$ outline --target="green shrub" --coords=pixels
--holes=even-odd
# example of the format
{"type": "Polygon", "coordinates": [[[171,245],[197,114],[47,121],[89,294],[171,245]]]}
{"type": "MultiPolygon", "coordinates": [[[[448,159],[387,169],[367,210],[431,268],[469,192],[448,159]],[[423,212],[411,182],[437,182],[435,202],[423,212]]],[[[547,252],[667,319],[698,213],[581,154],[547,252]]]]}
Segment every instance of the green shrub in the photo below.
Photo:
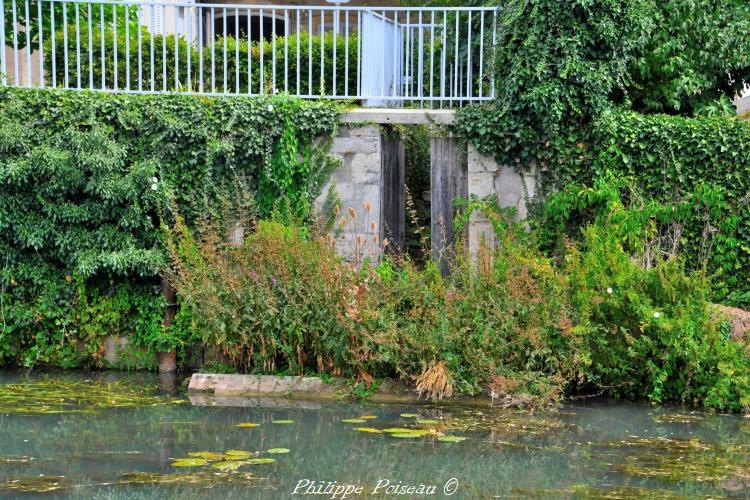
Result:
{"type": "MultiPolygon", "coordinates": [[[[248,67],[252,74],[251,93],[273,93],[274,53],[275,46],[275,89],[297,95],[298,87],[301,95],[331,96],[336,95],[357,95],[357,35],[336,36],[335,91],[334,86],[334,60],[333,56],[334,38],[332,33],[324,33],[322,42],[324,46],[323,71],[321,75],[321,36],[303,33],[278,38],[274,41],[263,41],[263,80],[261,86],[261,43],[253,42],[249,48],[247,40],[236,40],[231,37],[226,37],[227,80],[224,79],[224,38],[217,39],[213,48],[215,88],[219,92],[248,92],[248,67]],[[349,72],[345,72],[348,47],[349,72]],[[299,42],[299,67],[297,61],[299,42]],[[299,83],[296,77],[299,68],[299,83]]],[[[211,66],[212,48],[208,46],[203,48],[203,74],[204,88],[210,89],[212,79],[211,66]]]]}
{"type": "Polygon", "coordinates": [[[69,25],[67,31],[67,51],[64,42],[64,29],[56,31],[54,49],[55,61],[52,65],[52,41],[48,38],[44,44],[46,84],[50,86],[56,82],[58,87],[87,88],[103,89],[166,90],[185,90],[196,88],[198,56],[197,49],[189,44],[183,36],[152,34],[144,27],[140,26],[140,41],[141,55],[139,59],[139,27],[132,23],[127,33],[122,25],[117,28],[117,63],[115,72],[115,37],[110,25],[106,26],[104,33],[94,25],[90,34],[86,24],[82,23],[78,32],[75,24],[69,25]],[[78,48],[79,39],[76,33],[80,33],[80,52],[78,48]],[[190,59],[190,68],[188,68],[188,55],[190,59]],[[154,55],[152,64],[151,55],[152,50],[154,55]]]}
{"type": "MultiPolygon", "coordinates": [[[[746,346],[729,339],[728,330],[709,301],[711,287],[704,274],[685,272],[681,258],[664,258],[658,246],[651,246],[656,236],[656,226],[672,207],[651,209],[648,205],[626,208],[617,196],[604,201],[606,205],[594,222],[585,227],[581,248],[568,246],[564,271],[569,276],[572,302],[579,318],[575,330],[586,343],[586,386],[608,395],[634,398],[647,397],[654,403],[673,401],[720,410],[747,410],[750,405],[750,355],[746,346]]],[[[549,203],[559,206],[556,196],[549,203]]]]}
{"type": "Polygon", "coordinates": [[[353,266],[342,261],[328,240],[318,237],[305,238],[302,231],[263,220],[239,248],[228,245],[224,239],[227,218],[203,221],[194,235],[179,221],[170,232],[170,247],[174,264],[171,278],[202,335],[203,342],[224,354],[234,368],[247,372],[325,373],[352,377],[369,384],[374,377],[395,376],[408,381],[417,380],[418,389],[433,396],[491,391],[508,401],[540,404],[559,399],[569,381],[577,378],[573,352],[581,341],[572,335],[570,312],[566,304],[564,278],[526,244],[522,229],[508,224],[500,247],[484,252],[485,263],[477,268],[467,259],[457,262],[450,277],[444,280],[434,262],[421,271],[407,260],[398,266],[388,259],[377,265],[353,266]]]}
{"type": "Polygon", "coordinates": [[[331,133],[337,124],[338,108],[326,102],[306,103],[280,96],[269,98],[197,98],[186,96],[140,96],[7,88],[0,89],[0,352],[0,364],[41,363],[67,366],[98,361],[103,335],[135,335],[136,342],[157,349],[177,342],[163,331],[163,302],[159,301],[158,274],[168,261],[160,228],[160,218],[170,219],[173,205],[192,223],[197,215],[211,208],[226,187],[238,184],[257,193],[260,213],[271,213],[277,205],[289,207],[289,216],[304,220],[309,214],[309,207],[332,165],[326,158],[325,143],[313,148],[312,138],[331,133]]]}
{"type": "Polygon", "coordinates": [[[87,23],[80,25],[80,48],[75,24],[68,25],[67,50],[64,42],[64,32],[61,28],[55,35],[55,65],[52,64],[52,46],[50,38],[45,43],[45,64],[47,83],[51,86],[54,76],[57,86],[89,88],[91,82],[94,88],[149,90],[191,91],[195,92],[273,94],[274,46],[276,89],[296,95],[298,82],[300,94],[323,96],[357,94],[357,36],[336,36],[336,85],[334,90],[334,42],[332,33],[323,34],[324,56],[321,62],[321,36],[305,34],[276,37],[275,41],[251,42],[230,37],[220,38],[200,50],[196,43],[190,43],[182,36],[151,34],[142,26],[131,25],[128,33],[121,25],[117,33],[117,71],[114,70],[115,37],[110,25],[103,32],[94,24],[90,37],[87,23]],[[297,46],[299,42],[299,78],[297,83],[297,46]],[[347,48],[350,72],[345,73],[347,48]],[[261,47],[263,52],[263,63],[261,66],[261,47]],[[251,72],[252,82],[247,80],[251,72]]]}

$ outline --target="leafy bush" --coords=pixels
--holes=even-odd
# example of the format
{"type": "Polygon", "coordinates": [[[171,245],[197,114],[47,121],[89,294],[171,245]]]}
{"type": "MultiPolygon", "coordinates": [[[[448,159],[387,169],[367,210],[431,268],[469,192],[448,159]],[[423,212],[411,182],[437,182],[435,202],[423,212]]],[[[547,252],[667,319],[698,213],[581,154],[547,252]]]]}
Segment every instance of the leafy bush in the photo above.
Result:
{"type": "Polygon", "coordinates": [[[63,28],[55,32],[54,65],[52,59],[52,40],[47,37],[44,48],[46,81],[47,86],[75,88],[118,89],[153,90],[188,90],[196,82],[198,53],[182,36],[164,35],[159,34],[151,35],[145,27],[131,24],[126,32],[124,26],[119,26],[116,37],[110,26],[106,26],[103,32],[94,25],[90,33],[87,24],[82,23],[77,31],[75,24],[68,25],[66,34],[63,28]],[[142,54],[139,59],[139,45],[142,54]],[[153,50],[154,57],[152,62],[151,54],[153,50]],[[188,68],[188,55],[191,63],[188,68]],[[67,45],[63,42],[67,36],[67,45]]]}
{"type": "Polygon", "coordinates": [[[312,138],[331,133],[337,124],[338,108],[325,102],[305,103],[287,98],[195,98],[184,96],[135,96],[0,88],[0,336],[0,363],[44,363],[68,366],[84,362],[98,362],[98,349],[105,334],[134,335],[137,341],[154,349],[178,342],[164,332],[162,303],[159,298],[158,275],[167,261],[159,218],[170,218],[173,204],[192,224],[196,214],[210,207],[224,187],[240,183],[245,189],[256,190],[260,213],[271,213],[277,206],[288,207],[289,217],[308,218],[310,203],[333,166],[326,156],[324,143],[313,148],[312,138]]]}
{"type": "Polygon", "coordinates": [[[119,89],[187,91],[199,92],[273,94],[274,64],[276,89],[296,94],[298,82],[302,95],[333,95],[356,94],[357,80],[356,64],[358,47],[356,35],[336,37],[335,84],[334,90],[334,41],[332,33],[311,36],[305,33],[285,37],[277,36],[275,41],[250,42],[229,37],[221,38],[201,49],[181,36],[150,34],[145,27],[132,25],[127,33],[123,26],[119,27],[116,38],[110,26],[106,26],[103,32],[94,24],[90,35],[85,22],[77,33],[75,24],[67,26],[67,47],[63,42],[66,36],[62,29],[56,32],[54,49],[55,61],[52,65],[52,40],[45,41],[45,64],[47,84],[53,84],[53,75],[57,86],[88,88],[91,81],[94,88],[119,89]],[[347,49],[350,72],[345,73],[347,49]],[[297,79],[298,43],[299,47],[299,83],[297,79]],[[115,68],[115,40],[117,45],[117,72],[115,68]],[[80,52],[78,48],[78,33],[80,33],[80,52]]]}
{"type": "MultiPolygon", "coordinates": [[[[680,257],[665,258],[657,243],[657,225],[664,224],[670,216],[680,218],[679,210],[649,203],[627,207],[620,200],[619,191],[601,181],[592,194],[617,193],[613,196],[598,197],[603,205],[594,222],[585,227],[582,247],[567,246],[564,270],[570,280],[572,302],[579,320],[574,330],[586,341],[586,385],[610,396],[647,397],[653,402],[675,401],[713,409],[746,410],[750,407],[750,353],[745,345],[730,340],[728,330],[709,302],[711,286],[703,273],[685,273],[680,257]]],[[[558,209],[567,192],[550,198],[549,204],[558,209]]]]}
{"type": "Polygon", "coordinates": [[[214,44],[213,51],[210,46],[204,47],[203,64],[203,74],[204,88],[209,88],[212,81],[211,61],[213,52],[214,79],[217,92],[248,92],[248,74],[252,74],[251,89],[252,93],[273,93],[275,62],[275,89],[296,95],[298,88],[301,95],[327,96],[348,94],[355,95],[357,88],[357,74],[356,70],[358,43],[356,34],[348,37],[336,36],[336,55],[334,68],[334,38],[332,33],[326,33],[322,36],[301,33],[283,37],[279,36],[273,41],[263,41],[263,63],[261,67],[261,41],[248,44],[247,40],[237,40],[231,37],[226,38],[227,79],[224,81],[225,38],[219,38],[214,44]],[[346,74],[346,62],[347,48],[349,69],[346,74]],[[296,77],[299,69],[299,83],[296,77]],[[323,49],[323,62],[320,55],[323,49]],[[296,62],[299,54],[299,66],[296,62]],[[261,83],[260,74],[264,77],[261,83]]]}
{"type": "MultiPolygon", "coordinates": [[[[550,225],[582,197],[588,201],[579,207],[592,212],[585,220],[580,245],[569,239],[559,250],[560,259],[547,259],[537,246],[547,230],[527,232],[492,200],[467,200],[457,222],[460,231],[472,211],[481,210],[491,221],[498,237],[493,247],[482,246],[474,262],[459,248],[448,277],[443,277],[435,261],[418,268],[407,256],[385,257],[376,262],[365,259],[357,264],[344,262],[336,253],[331,236],[322,237],[296,227],[246,216],[243,227],[252,231],[239,246],[228,243],[225,237],[238,215],[204,218],[192,232],[180,220],[167,232],[173,264],[170,276],[203,342],[214,348],[222,361],[241,372],[315,373],[350,377],[367,386],[377,377],[399,377],[430,397],[486,393],[508,405],[543,405],[575,392],[633,398],[647,398],[656,403],[675,401],[713,409],[746,410],[750,405],[750,354],[745,346],[729,339],[726,323],[709,301],[710,286],[705,274],[685,271],[680,257],[664,255],[666,233],[691,205],[664,205],[630,194],[630,206],[620,201],[627,183],[611,175],[592,188],[573,187],[551,198],[546,208],[550,225]]],[[[356,211],[349,207],[345,220],[356,219],[356,211]]]]}
{"type": "Polygon", "coordinates": [[[174,267],[170,277],[202,334],[203,342],[220,351],[237,370],[255,372],[326,373],[353,377],[370,384],[375,376],[397,376],[409,381],[417,378],[421,389],[431,395],[449,395],[454,391],[474,394],[492,386],[497,395],[513,399],[517,392],[523,402],[547,402],[560,397],[575,371],[570,354],[578,342],[571,333],[571,322],[564,296],[564,279],[526,244],[522,229],[507,224],[506,237],[497,252],[488,250],[485,264],[476,269],[468,259],[457,263],[451,276],[444,280],[434,262],[421,271],[407,260],[398,265],[387,259],[378,265],[353,266],[342,261],[327,238],[307,237],[298,229],[263,220],[241,246],[230,246],[225,240],[227,218],[202,221],[195,236],[179,221],[169,234],[174,267]]]}

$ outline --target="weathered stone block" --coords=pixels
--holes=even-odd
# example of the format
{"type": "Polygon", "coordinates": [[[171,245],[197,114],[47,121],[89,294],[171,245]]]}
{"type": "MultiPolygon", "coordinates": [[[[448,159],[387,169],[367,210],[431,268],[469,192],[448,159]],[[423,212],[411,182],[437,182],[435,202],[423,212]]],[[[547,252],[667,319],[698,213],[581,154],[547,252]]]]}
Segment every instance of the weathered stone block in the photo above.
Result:
{"type": "Polygon", "coordinates": [[[499,168],[495,159],[485,155],[477,151],[476,147],[470,144],[469,144],[467,149],[468,171],[470,172],[478,172],[495,171],[499,168]]]}

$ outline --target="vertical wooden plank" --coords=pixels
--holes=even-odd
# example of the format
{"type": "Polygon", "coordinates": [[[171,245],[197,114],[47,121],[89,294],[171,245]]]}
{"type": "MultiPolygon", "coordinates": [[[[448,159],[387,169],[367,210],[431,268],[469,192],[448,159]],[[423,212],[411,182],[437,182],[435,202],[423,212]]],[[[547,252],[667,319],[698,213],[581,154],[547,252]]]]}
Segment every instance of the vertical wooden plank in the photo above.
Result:
{"type": "Polygon", "coordinates": [[[381,243],[386,237],[390,243],[385,250],[389,252],[395,252],[404,250],[405,236],[405,153],[404,144],[399,135],[392,127],[384,127],[381,136],[382,151],[381,156],[382,179],[381,190],[381,208],[382,212],[380,234],[381,243]]]}
{"type": "MultiPolygon", "coordinates": [[[[162,277],[161,284],[162,293],[167,303],[164,321],[166,327],[168,330],[174,319],[176,311],[176,293],[174,289],[166,279],[162,277]]],[[[177,369],[177,365],[176,350],[169,352],[158,352],[159,369],[159,373],[174,373],[177,369]]]]}
{"type": "Polygon", "coordinates": [[[458,197],[467,197],[468,189],[468,179],[466,157],[463,147],[457,137],[445,137],[433,136],[430,140],[431,178],[431,242],[433,259],[438,262],[443,276],[447,275],[451,261],[455,257],[453,245],[456,236],[454,226],[455,210],[453,206],[453,200],[458,197]]]}

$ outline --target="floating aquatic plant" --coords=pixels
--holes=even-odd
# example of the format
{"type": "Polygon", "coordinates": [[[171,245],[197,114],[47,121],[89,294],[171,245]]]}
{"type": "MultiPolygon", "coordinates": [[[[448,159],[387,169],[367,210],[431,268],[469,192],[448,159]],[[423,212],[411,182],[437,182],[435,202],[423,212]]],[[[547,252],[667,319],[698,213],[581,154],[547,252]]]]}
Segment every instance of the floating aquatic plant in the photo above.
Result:
{"type": "Polygon", "coordinates": [[[181,458],[179,459],[174,459],[171,464],[172,467],[197,467],[205,465],[208,463],[208,460],[201,458],[181,458]]]}
{"type": "Polygon", "coordinates": [[[399,415],[404,418],[416,418],[420,416],[418,414],[410,413],[403,413],[399,415]]]}
{"type": "Polygon", "coordinates": [[[249,422],[243,422],[245,423],[240,423],[235,425],[235,427],[244,428],[251,428],[258,427],[260,424],[249,422]]]}
{"type": "Polygon", "coordinates": [[[437,437],[437,440],[443,442],[459,442],[463,441],[467,439],[466,437],[455,436],[449,435],[443,435],[445,436],[441,436],[437,437]]]}
{"type": "Polygon", "coordinates": [[[277,461],[275,459],[269,458],[252,458],[243,462],[251,465],[264,464],[269,464],[274,463],[277,461]]]}
{"type": "Polygon", "coordinates": [[[292,420],[288,420],[273,420],[272,423],[277,424],[292,424],[295,422],[292,420]]]}
{"type": "Polygon", "coordinates": [[[378,419],[377,418],[377,416],[373,415],[362,415],[364,416],[360,416],[359,419],[368,420],[378,419]]]}
{"type": "Polygon", "coordinates": [[[375,428],[365,427],[358,427],[354,429],[354,430],[362,432],[371,433],[381,433],[384,432],[380,430],[375,428]]]}
{"type": "Polygon", "coordinates": [[[0,493],[44,493],[58,491],[71,487],[69,481],[63,476],[41,476],[23,476],[10,479],[0,482],[0,493]]]}
{"type": "Polygon", "coordinates": [[[276,454],[283,454],[288,453],[291,451],[289,449],[285,448],[272,448],[268,450],[267,449],[267,453],[276,454]]]}
{"type": "Polygon", "coordinates": [[[365,419],[357,418],[352,418],[348,419],[342,419],[341,422],[344,423],[365,423],[366,421],[365,419]]]}
{"type": "Polygon", "coordinates": [[[416,420],[417,425],[418,424],[425,425],[432,425],[437,424],[440,422],[438,420],[430,419],[420,419],[416,420]]]}
{"type": "Polygon", "coordinates": [[[400,438],[418,438],[423,437],[427,434],[424,433],[410,432],[405,432],[401,433],[391,433],[390,435],[391,437],[400,438]]]}
{"type": "Polygon", "coordinates": [[[200,458],[210,461],[220,461],[225,459],[225,455],[221,453],[214,452],[208,451],[200,451],[196,452],[190,452],[187,454],[191,457],[200,458]]]}
{"type": "Polygon", "coordinates": [[[242,460],[251,457],[252,453],[242,450],[227,450],[224,454],[228,459],[235,460],[242,460]]]}
{"type": "Polygon", "coordinates": [[[110,408],[132,408],[185,403],[183,400],[156,395],[156,385],[129,384],[123,381],[107,382],[99,380],[76,381],[64,380],[41,379],[21,383],[0,385],[0,413],[34,415],[61,413],[91,413],[110,408]]]}
{"type": "Polygon", "coordinates": [[[212,468],[222,470],[235,470],[242,466],[246,462],[240,461],[230,460],[228,461],[217,462],[210,465],[212,468]]]}
{"type": "Polygon", "coordinates": [[[228,471],[218,469],[214,470],[202,470],[189,473],[171,474],[152,473],[142,472],[131,472],[123,474],[119,478],[116,484],[125,485],[152,485],[185,484],[194,487],[202,486],[209,487],[216,485],[224,485],[232,483],[237,483],[249,485],[253,485],[257,483],[259,478],[248,472],[228,471]]]}

